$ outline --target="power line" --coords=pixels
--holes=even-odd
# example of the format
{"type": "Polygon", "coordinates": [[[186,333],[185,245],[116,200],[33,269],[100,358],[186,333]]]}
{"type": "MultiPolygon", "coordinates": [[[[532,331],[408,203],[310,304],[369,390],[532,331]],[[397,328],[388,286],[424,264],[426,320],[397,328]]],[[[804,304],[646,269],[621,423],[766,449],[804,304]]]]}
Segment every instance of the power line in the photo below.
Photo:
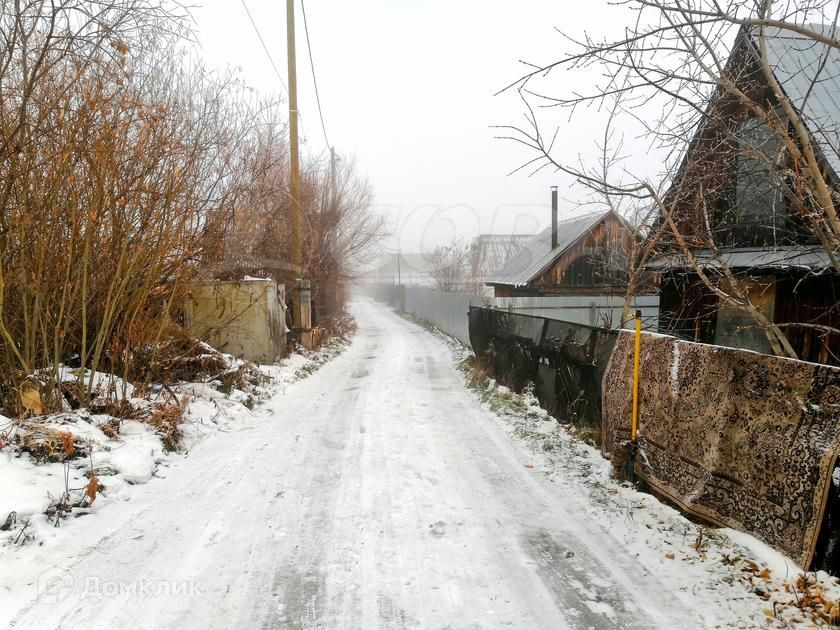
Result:
{"type": "Polygon", "coordinates": [[[319,113],[320,121],[325,141],[328,147],[332,147],[331,143],[329,142],[325,126],[319,93],[311,47],[305,8],[304,0],[301,0],[301,7],[304,24],[306,42],[316,97],[316,101],[319,113]]]}
{"type": "Polygon", "coordinates": [[[270,63],[286,94],[288,94],[288,89],[272,57],[255,21],[245,1],[246,0],[240,0],[242,5],[257,36],[270,63]]]}
{"type": "MultiPolygon", "coordinates": [[[[253,17],[244,0],[239,0],[245,10],[251,24],[276,75],[283,89],[288,96],[288,88],[269,51],[253,17]]],[[[302,114],[299,113],[299,117],[300,131],[304,141],[308,139],[305,131],[302,114]]]]}

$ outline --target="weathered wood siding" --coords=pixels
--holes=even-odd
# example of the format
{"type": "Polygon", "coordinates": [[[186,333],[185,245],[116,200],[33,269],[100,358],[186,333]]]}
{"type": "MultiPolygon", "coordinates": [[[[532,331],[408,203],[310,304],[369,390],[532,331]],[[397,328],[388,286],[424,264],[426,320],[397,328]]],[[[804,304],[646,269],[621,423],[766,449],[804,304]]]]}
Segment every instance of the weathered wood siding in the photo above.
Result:
{"type": "Polygon", "coordinates": [[[597,294],[612,293],[618,294],[623,293],[627,275],[627,258],[633,243],[633,234],[620,220],[611,215],[607,215],[604,220],[597,224],[589,234],[580,240],[560,256],[551,268],[532,284],[543,293],[593,293],[597,294]]]}

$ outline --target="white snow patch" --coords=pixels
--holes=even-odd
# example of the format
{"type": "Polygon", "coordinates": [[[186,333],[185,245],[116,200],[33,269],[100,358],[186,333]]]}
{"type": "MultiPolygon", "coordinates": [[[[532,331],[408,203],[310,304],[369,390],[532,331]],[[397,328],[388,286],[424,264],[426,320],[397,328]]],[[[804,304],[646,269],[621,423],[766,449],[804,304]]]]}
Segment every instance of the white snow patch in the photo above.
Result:
{"type": "Polygon", "coordinates": [[[58,378],[63,383],[74,383],[79,382],[86,388],[91,385],[92,398],[100,397],[111,400],[119,400],[131,398],[134,392],[134,386],[115,375],[97,371],[92,373],[89,369],[72,368],[63,365],[59,367],[58,378]]]}
{"type": "MultiPolygon", "coordinates": [[[[132,486],[146,484],[156,477],[165,477],[167,468],[177,463],[209,435],[244,429],[261,418],[265,412],[248,408],[312,373],[344,349],[346,341],[331,341],[317,351],[293,355],[277,365],[259,367],[271,382],[254,388],[253,393],[237,390],[224,394],[208,383],[188,383],[169,388],[186,404],[182,429],[183,454],[167,454],[159,437],[152,428],[139,421],[124,419],[119,421],[119,432],[114,440],[104,433],[101,426],[115,420],[109,416],[94,414],[81,410],[55,415],[43,422],[43,428],[72,433],[88,445],[89,456],[62,462],[34,463],[28,453],[18,452],[13,444],[0,442],[0,526],[14,512],[17,522],[10,530],[0,532],[0,609],[9,601],[15,602],[14,592],[36,583],[38,574],[51,566],[50,553],[58,553],[53,545],[85,538],[88,524],[94,537],[99,519],[111,513],[112,505],[131,499],[136,491],[132,486]],[[58,528],[44,516],[45,509],[68,488],[76,499],[82,496],[91,468],[104,488],[91,507],[74,509],[58,528]],[[27,522],[26,533],[35,537],[23,545],[13,543],[27,522]],[[73,518],[94,512],[98,517],[73,518]]],[[[133,396],[134,388],[115,376],[96,372],[94,382],[98,394],[119,399],[133,396]]],[[[61,367],[61,379],[68,380],[88,379],[92,373],[61,367]]],[[[130,402],[134,408],[151,408],[154,401],[131,397],[130,402]]],[[[12,420],[0,416],[0,435],[14,425],[12,420]]],[[[0,628],[6,613],[0,610],[0,628]]],[[[161,403],[165,392],[158,390],[161,403]]]]}

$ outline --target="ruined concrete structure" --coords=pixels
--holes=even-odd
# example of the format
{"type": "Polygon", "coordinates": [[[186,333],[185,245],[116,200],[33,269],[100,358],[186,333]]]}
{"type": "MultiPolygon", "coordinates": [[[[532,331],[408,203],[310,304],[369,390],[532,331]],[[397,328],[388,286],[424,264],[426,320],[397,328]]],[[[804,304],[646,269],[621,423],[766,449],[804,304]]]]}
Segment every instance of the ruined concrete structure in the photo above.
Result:
{"type": "Polygon", "coordinates": [[[285,350],[287,330],[286,321],[285,286],[270,279],[247,278],[243,280],[209,280],[196,283],[191,289],[185,316],[185,327],[194,335],[220,350],[236,357],[259,363],[272,363],[285,350]]]}

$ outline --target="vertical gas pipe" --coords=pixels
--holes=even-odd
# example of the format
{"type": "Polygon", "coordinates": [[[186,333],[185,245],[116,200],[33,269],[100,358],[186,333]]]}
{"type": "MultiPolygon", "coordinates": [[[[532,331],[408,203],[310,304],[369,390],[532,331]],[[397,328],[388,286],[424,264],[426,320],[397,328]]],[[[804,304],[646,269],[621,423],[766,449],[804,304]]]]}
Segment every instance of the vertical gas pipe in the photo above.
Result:
{"type": "Polygon", "coordinates": [[[635,445],[637,440],[638,424],[638,409],[639,387],[640,348],[641,332],[641,311],[637,310],[635,316],[635,348],[634,361],[633,384],[633,402],[631,428],[631,442],[635,445]]]}

